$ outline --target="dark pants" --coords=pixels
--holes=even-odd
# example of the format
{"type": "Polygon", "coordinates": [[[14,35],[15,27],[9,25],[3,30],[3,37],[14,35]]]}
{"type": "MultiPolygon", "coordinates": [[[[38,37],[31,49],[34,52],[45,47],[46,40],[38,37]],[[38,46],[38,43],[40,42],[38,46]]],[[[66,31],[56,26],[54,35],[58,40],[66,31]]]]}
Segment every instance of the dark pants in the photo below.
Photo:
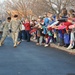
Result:
{"type": "Polygon", "coordinates": [[[59,42],[60,46],[63,46],[64,44],[64,39],[63,38],[59,38],[59,42]]]}
{"type": "Polygon", "coordinates": [[[30,30],[26,31],[27,38],[27,42],[30,42],[30,33],[29,32],[31,31],[28,31],[30,30]]]}
{"type": "Polygon", "coordinates": [[[19,38],[20,42],[21,40],[25,40],[26,38],[26,34],[25,30],[23,30],[19,32],[19,38]]]}
{"type": "Polygon", "coordinates": [[[48,40],[46,44],[49,44],[50,40],[51,40],[51,38],[53,43],[53,38],[54,37],[50,36],[49,35],[48,40]]]}
{"type": "Polygon", "coordinates": [[[40,41],[40,37],[37,37],[37,43],[41,42],[40,41]]]}

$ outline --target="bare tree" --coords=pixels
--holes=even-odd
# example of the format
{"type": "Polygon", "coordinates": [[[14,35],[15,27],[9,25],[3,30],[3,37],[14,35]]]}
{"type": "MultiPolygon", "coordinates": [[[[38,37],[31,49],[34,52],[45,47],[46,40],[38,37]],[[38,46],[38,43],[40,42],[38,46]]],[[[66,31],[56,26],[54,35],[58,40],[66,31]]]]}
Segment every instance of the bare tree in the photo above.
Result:
{"type": "Polygon", "coordinates": [[[75,0],[5,0],[5,7],[6,7],[6,10],[9,13],[9,15],[11,15],[11,13],[13,14],[14,12],[13,11],[16,11],[21,16],[27,17],[28,15],[36,15],[39,16],[39,15],[42,15],[44,13],[50,11],[54,13],[60,13],[62,8],[68,8],[69,9],[75,7],[75,4],[74,3],[75,3],[75,0]],[[11,12],[12,11],[12,12],[11,12]],[[13,13],[12,12],[13,12],[13,13]]]}
{"type": "Polygon", "coordinates": [[[47,0],[48,4],[49,5],[51,9],[57,13],[57,12],[60,13],[63,7],[64,8],[68,8],[68,9],[74,5],[75,1],[75,0],[47,0]]]}
{"type": "Polygon", "coordinates": [[[23,1],[25,0],[17,0],[19,1],[11,0],[12,1],[9,0],[7,1],[6,2],[6,9],[9,14],[9,15],[16,13],[20,15],[21,16],[22,16],[26,17],[27,15],[27,7],[25,2],[23,1]],[[15,13],[13,13],[13,12],[14,12],[15,13]]]}

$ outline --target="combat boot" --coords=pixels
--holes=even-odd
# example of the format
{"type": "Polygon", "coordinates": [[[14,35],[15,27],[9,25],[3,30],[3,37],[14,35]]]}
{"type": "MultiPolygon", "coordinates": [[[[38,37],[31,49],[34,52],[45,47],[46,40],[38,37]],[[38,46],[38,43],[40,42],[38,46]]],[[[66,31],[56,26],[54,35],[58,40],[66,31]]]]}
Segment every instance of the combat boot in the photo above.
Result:
{"type": "Polygon", "coordinates": [[[17,45],[15,42],[14,47],[14,48],[18,46],[17,45]]]}

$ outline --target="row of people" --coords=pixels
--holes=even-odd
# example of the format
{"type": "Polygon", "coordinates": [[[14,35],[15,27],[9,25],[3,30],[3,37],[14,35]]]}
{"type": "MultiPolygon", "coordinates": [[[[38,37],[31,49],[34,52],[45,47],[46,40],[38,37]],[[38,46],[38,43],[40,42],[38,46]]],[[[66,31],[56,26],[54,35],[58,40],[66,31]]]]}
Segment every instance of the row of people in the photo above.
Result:
{"type": "Polygon", "coordinates": [[[32,29],[31,33],[34,33],[34,35],[32,36],[36,37],[37,41],[37,45],[40,45],[44,43],[46,48],[50,43],[51,42],[53,41],[54,43],[58,43],[58,45],[63,46],[64,44],[65,47],[69,47],[66,49],[70,49],[74,47],[75,46],[74,42],[75,44],[75,12],[72,8],[71,10],[67,12],[67,9],[65,8],[63,8],[60,14],[56,15],[52,14],[53,13],[49,12],[47,14],[46,13],[42,19],[41,17],[36,20],[35,22],[35,26],[32,27],[32,29]],[[34,36],[35,35],[37,36],[34,36]]]}
{"type": "Polygon", "coordinates": [[[72,8],[71,10],[67,12],[67,9],[65,8],[63,8],[60,14],[54,15],[53,13],[49,12],[42,17],[40,17],[35,20],[30,21],[27,19],[23,20],[19,20],[18,17],[18,15],[14,15],[14,19],[11,20],[11,17],[9,17],[8,16],[7,21],[5,21],[2,25],[3,28],[4,26],[3,30],[3,34],[0,42],[0,46],[3,44],[4,40],[8,34],[8,33],[12,35],[12,38],[14,43],[14,47],[16,47],[19,43],[20,45],[21,41],[27,40],[27,42],[30,42],[30,38],[31,36],[35,38],[32,39],[37,39],[37,45],[42,45],[43,43],[45,47],[50,46],[48,45],[52,42],[56,43],[61,46],[65,45],[65,47],[69,47],[66,49],[70,49],[74,47],[75,45],[75,12],[72,8]]]}

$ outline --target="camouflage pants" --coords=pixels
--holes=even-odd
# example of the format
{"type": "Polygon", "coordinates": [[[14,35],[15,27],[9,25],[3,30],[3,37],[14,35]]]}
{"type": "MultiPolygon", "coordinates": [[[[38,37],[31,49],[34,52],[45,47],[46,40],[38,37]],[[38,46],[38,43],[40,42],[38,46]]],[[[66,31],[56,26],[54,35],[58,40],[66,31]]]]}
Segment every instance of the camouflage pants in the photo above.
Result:
{"type": "Polygon", "coordinates": [[[2,38],[1,39],[1,43],[3,43],[6,38],[8,34],[8,31],[3,31],[2,38]]]}
{"type": "Polygon", "coordinates": [[[13,42],[16,46],[17,44],[18,38],[18,34],[20,33],[17,32],[12,32],[12,36],[13,42]]]}

